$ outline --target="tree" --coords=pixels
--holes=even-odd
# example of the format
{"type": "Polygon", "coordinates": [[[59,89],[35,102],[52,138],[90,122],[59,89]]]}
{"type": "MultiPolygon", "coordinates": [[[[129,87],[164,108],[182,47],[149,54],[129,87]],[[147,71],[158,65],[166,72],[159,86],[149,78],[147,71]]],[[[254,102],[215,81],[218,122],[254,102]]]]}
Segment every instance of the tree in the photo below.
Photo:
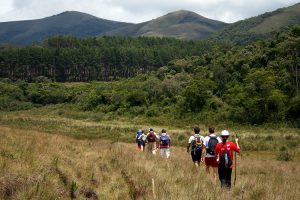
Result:
{"type": "Polygon", "coordinates": [[[183,93],[183,95],[185,98],[185,108],[193,112],[197,112],[201,111],[204,106],[206,102],[207,98],[211,97],[213,89],[215,88],[215,83],[209,79],[200,79],[196,80],[193,80],[186,88],[183,93]]]}

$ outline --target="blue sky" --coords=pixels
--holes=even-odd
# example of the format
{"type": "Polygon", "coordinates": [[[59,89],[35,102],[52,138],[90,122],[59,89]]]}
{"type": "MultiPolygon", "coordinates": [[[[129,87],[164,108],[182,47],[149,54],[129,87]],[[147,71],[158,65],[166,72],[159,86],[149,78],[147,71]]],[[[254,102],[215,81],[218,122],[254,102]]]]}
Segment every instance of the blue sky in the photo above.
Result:
{"type": "Polygon", "coordinates": [[[240,20],[258,15],[267,12],[275,10],[282,7],[286,7],[300,2],[299,0],[0,0],[0,22],[21,20],[36,19],[58,14],[65,11],[78,11],[87,13],[101,18],[118,21],[137,23],[147,21],[153,19],[171,12],[183,9],[195,12],[200,15],[213,19],[231,23],[240,20]]]}

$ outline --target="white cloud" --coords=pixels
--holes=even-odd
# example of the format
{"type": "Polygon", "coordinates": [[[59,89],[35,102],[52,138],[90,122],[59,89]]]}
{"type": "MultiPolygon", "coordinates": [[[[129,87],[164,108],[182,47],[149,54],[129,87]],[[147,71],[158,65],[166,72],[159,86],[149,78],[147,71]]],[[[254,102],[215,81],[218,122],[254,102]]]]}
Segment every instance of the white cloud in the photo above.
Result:
{"type": "Polygon", "coordinates": [[[193,11],[206,17],[227,22],[232,22],[261,14],[265,12],[271,11],[281,7],[292,5],[298,2],[300,0],[205,0],[207,1],[201,0],[0,0],[0,21],[9,21],[41,18],[60,13],[67,10],[75,10],[91,14],[101,18],[119,21],[132,22],[137,23],[153,19],[170,12],[182,9],[193,11]]]}

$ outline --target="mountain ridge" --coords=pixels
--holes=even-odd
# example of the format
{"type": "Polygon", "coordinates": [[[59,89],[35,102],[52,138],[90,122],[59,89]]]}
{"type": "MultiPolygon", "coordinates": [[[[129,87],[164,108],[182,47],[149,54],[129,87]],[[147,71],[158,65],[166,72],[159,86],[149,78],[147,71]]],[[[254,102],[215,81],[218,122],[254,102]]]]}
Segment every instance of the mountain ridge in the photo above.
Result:
{"type": "Polygon", "coordinates": [[[190,11],[184,10],[177,10],[179,11],[172,12],[157,18],[144,22],[127,26],[105,33],[105,34],[110,35],[115,35],[138,36],[154,36],[163,37],[168,36],[175,37],[181,39],[206,39],[214,32],[221,29],[228,24],[215,20],[209,19],[190,11]]]}
{"type": "Polygon", "coordinates": [[[67,11],[51,16],[40,19],[5,22],[0,22],[0,44],[26,45],[35,42],[40,42],[51,36],[60,35],[69,35],[78,37],[97,36],[129,36],[133,37],[137,36],[162,37],[174,37],[179,39],[192,40],[206,39],[211,38],[215,40],[225,40],[230,41],[236,44],[246,44],[252,41],[260,39],[266,39],[275,35],[274,32],[279,32],[294,24],[300,24],[300,3],[288,7],[282,8],[230,24],[207,18],[191,11],[185,10],[180,10],[168,13],[159,17],[145,22],[137,23],[131,23],[102,19],[86,13],[75,11],[67,11]]]}
{"type": "Polygon", "coordinates": [[[105,32],[121,26],[129,25],[129,23],[120,22],[108,20],[96,17],[88,14],[75,11],[66,11],[59,14],[44,18],[35,20],[29,20],[9,22],[0,22],[0,43],[6,42],[7,43],[12,43],[29,44],[35,41],[41,41],[50,36],[63,34],[61,35],[87,36],[95,36],[102,32],[105,32]]]}

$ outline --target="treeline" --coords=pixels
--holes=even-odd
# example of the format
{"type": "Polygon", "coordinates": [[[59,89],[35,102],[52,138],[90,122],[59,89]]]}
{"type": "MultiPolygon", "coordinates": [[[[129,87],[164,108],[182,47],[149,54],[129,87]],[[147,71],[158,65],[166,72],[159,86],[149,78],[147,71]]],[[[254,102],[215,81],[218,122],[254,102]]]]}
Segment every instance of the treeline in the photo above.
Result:
{"type": "Polygon", "coordinates": [[[157,117],[163,120],[171,121],[175,119],[191,120],[205,122],[236,122],[246,124],[254,124],[288,122],[300,127],[300,114],[299,75],[300,59],[299,55],[300,49],[300,27],[296,26],[288,31],[279,35],[273,41],[259,41],[244,47],[230,47],[217,50],[198,56],[172,60],[157,70],[147,74],[142,74],[132,78],[111,82],[69,83],[46,83],[50,80],[39,79],[39,83],[30,83],[22,81],[12,82],[4,79],[0,85],[1,96],[0,105],[1,110],[14,110],[23,109],[50,104],[65,103],[75,109],[86,111],[93,111],[104,115],[135,117],[157,117]]]}
{"type": "Polygon", "coordinates": [[[37,44],[21,48],[2,48],[0,51],[0,77],[8,78],[14,81],[19,80],[24,80],[32,82],[38,77],[43,76],[53,81],[62,82],[78,82],[95,80],[108,81],[131,77],[141,74],[156,70],[160,67],[165,65],[173,59],[189,56],[201,55],[211,51],[216,48],[217,44],[207,41],[185,41],[169,38],[158,38],[140,37],[136,38],[122,37],[115,37],[83,38],[85,39],[67,36],[50,37],[41,44],[37,44]]]}

